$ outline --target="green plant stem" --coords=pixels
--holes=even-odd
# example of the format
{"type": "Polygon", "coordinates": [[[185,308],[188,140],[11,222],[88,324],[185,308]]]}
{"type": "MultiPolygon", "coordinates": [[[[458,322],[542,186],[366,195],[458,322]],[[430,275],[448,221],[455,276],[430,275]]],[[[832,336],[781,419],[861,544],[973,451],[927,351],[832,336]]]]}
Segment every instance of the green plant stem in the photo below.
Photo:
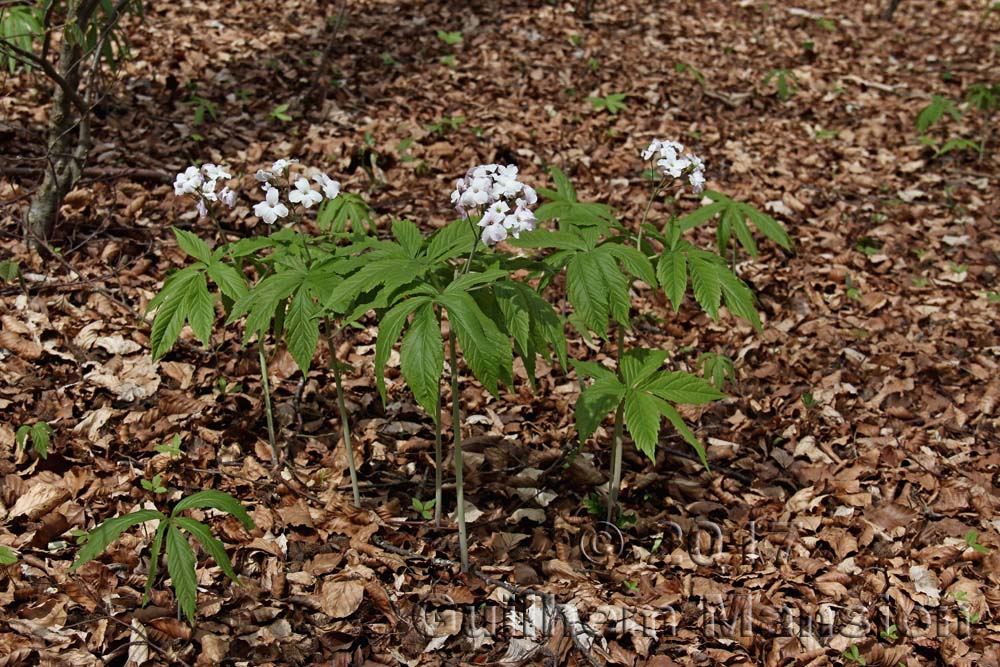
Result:
{"type": "Polygon", "coordinates": [[[665,177],[660,183],[655,186],[647,203],[642,217],[640,221],[637,239],[637,248],[641,253],[642,249],[641,245],[643,236],[643,227],[647,219],[652,206],[657,196],[666,182],[665,177]]]}
{"type": "MultiPolygon", "coordinates": [[[[620,486],[621,476],[623,429],[623,410],[624,402],[622,401],[617,408],[615,419],[615,427],[612,446],[611,479],[609,483],[608,504],[608,522],[612,522],[616,513],[616,504],[620,486]]],[[[617,327],[617,362],[619,379],[622,380],[621,364],[624,351],[624,336],[625,328],[620,322],[617,327]]]]}
{"type": "Polygon", "coordinates": [[[434,519],[436,528],[440,528],[442,520],[443,490],[443,446],[442,425],[443,407],[439,390],[437,401],[437,413],[435,423],[435,496],[434,519]]]}
{"type": "Polygon", "coordinates": [[[355,507],[361,507],[361,499],[356,464],[352,444],[350,422],[346,404],[342,378],[333,343],[334,338],[330,321],[328,317],[324,316],[324,332],[330,356],[329,365],[334,375],[342,438],[346,452],[355,507]]]}
{"type": "Polygon", "coordinates": [[[270,384],[264,345],[263,338],[259,336],[258,341],[259,362],[261,371],[264,394],[267,427],[268,431],[269,442],[272,454],[272,467],[279,467],[281,458],[276,441],[272,407],[270,393],[270,384]]]}
{"type": "Polygon", "coordinates": [[[612,447],[611,478],[608,497],[607,522],[614,523],[618,514],[617,502],[621,481],[623,434],[623,419],[624,401],[621,401],[616,411],[614,433],[612,447]]]}
{"type": "Polygon", "coordinates": [[[461,406],[459,390],[458,363],[454,332],[450,331],[448,339],[451,371],[452,408],[455,476],[456,480],[456,515],[458,523],[462,572],[469,572],[469,567],[467,529],[465,517],[464,489],[463,482],[463,458],[461,436],[461,406]]]}

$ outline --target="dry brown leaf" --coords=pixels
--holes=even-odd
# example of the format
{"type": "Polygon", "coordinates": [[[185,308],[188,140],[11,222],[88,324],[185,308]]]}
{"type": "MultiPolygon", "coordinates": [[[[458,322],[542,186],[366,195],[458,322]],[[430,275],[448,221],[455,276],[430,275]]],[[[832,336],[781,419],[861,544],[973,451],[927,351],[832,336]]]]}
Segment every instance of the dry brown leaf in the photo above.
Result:
{"type": "Polygon", "coordinates": [[[319,596],[320,606],[324,613],[334,619],[345,618],[353,614],[359,607],[364,597],[365,591],[365,584],[359,580],[354,579],[341,581],[326,580],[323,584],[319,596]]]}

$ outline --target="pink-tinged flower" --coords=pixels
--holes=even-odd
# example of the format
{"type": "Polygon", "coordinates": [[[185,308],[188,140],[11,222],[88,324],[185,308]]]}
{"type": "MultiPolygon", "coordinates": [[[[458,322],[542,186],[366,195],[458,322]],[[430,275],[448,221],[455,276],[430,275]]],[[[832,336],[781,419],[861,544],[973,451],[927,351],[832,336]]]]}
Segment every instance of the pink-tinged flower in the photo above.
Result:
{"type": "Polygon", "coordinates": [[[492,246],[507,239],[508,233],[505,227],[501,224],[497,223],[498,224],[490,224],[483,227],[481,239],[485,245],[492,246]]]}
{"type": "Polygon", "coordinates": [[[223,202],[227,206],[231,208],[235,207],[237,197],[236,192],[225,186],[220,192],[218,196],[219,200],[223,202]]]}
{"type": "Polygon", "coordinates": [[[291,203],[300,203],[305,208],[310,208],[313,204],[317,204],[321,202],[323,198],[319,192],[312,190],[308,180],[303,177],[301,177],[294,182],[294,189],[289,194],[288,198],[291,203]]]}
{"type": "Polygon", "coordinates": [[[277,219],[287,217],[289,212],[287,207],[279,201],[279,191],[275,188],[271,188],[266,191],[265,201],[257,203],[254,207],[254,214],[261,219],[267,224],[271,225],[275,223],[277,219]]]}
{"type": "Polygon", "coordinates": [[[200,217],[206,217],[208,214],[208,210],[204,200],[199,198],[196,205],[197,211],[200,217]]]}
{"type": "Polygon", "coordinates": [[[194,166],[189,166],[185,171],[177,174],[174,184],[175,195],[194,194],[202,186],[204,179],[198,168],[194,166]]]}
{"type": "Polygon", "coordinates": [[[271,172],[263,170],[257,170],[255,173],[255,179],[260,182],[267,183],[273,178],[273,174],[271,172]]]}

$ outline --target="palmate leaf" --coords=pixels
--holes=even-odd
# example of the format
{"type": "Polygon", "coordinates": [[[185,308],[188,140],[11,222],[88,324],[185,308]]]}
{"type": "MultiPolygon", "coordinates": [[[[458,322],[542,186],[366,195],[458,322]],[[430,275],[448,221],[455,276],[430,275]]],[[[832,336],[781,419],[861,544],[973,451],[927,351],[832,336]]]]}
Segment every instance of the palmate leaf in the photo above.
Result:
{"type": "Polygon", "coordinates": [[[683,301],[688,282],[687,267],[687,256],[683,251],[666,249],[657,264],[657,278],[673,308],[675,314],[683,301]]]}
{"type": "Polygon", "coordinates": [[[624,415],[625,425],[637,448],[648,457],[651,461],[655,461],[655,450],[658,443],[661,418],[661,414],[655,397],[641,391],[631,390],[626,393],[624,401],[624,415]]]}
{"type": "Polygon", "coordinates": [[[452,293],[445,292],[436,299],[438,304],[447,310],[449,321],[462,349],[465,360],[473,374],[491,394],[497,395],[499,381],[512,384],[513,362],[511,340],[499,330],[496,325],[479,307],[475,300],[466,292],[452,293]]]}
{"type": "Polygon", "coordinates": [[[400,352],[400,366],[405,379],[419,405],[437,422],[438,416],[437,406],[440,393],[440,384],[443,371],[444,354],[440,323],[432,303],[428,301],[419,306],[413,313],[413,318],[403,340],[400,352]]]}
{"type": "Polygon", "coordinates": [[[186,517],[176,517],[171,520],[173,524],[191,534],[200,545],[204,548],[223,571],[232,581],[238,582],[237,575],[225,550],[223,543],[212,535],[210,528],[202,522],[186,517]]]}
{"type": "Polygon", "coordinates": [[[621,359],[621,375],[627,387],[638,387],[661,368],[668,355],[667,351],[642,348],[635,348],[625,353],[621,359]]]}
{"type": "Polygon", "coordinates": [[[916,129],[919,134],[924,134],[931,126],[935,124],[946,114],[950,116],[956,121],[960,120],[961,113],[954,101],[946,97],[933,94],[931,102],[919,111],[916,121],[916,129]]]}
{"type": "Polygon", "coordinates": [[[150,593],[152,589],[158,569],[165,534],[167,528],[170,524],[169,520],[161,520],[158,525],[151,544],[151,552],[150,556],[149,569],[146,580],[142,602],[143,606],[148,603],[150,593]]]}
{"type": "Polygon", "coordinates": [[[291,299],[285,319],[285,337],[288,350],[305,378],[308,374],[309,369],[317,350],[320,333],[318,318],[320,309],[314,302],[308,289],[300,288],[291,299]]]}
{"type": "Polygon", "coordinates": [[[547,348],[552,347],[562,368],[567,368],[567,346],[565,337],[563,320],[550,304],[528,285],[515,281],[504,281],[493,286],[493,292],[504,319],[505,329],[514,339],[525,365],[530,382],[534,382],[535,354],[541,354],[548,359],[547,348]]]}
{"type": "Polygon", "coordinates": [[[376,231],[369,206],[359,195],[347,192],[342,192],[335,198],[325,200],[318,210],[316,221],[320,229],[336,234],[345,233],[349,224],[355,235],[376,231]]]}
{"type": "Polygon", "coordinates": [[[194,553],[186,538],[174,522],[170,520],[166,533],[166,555],[167,567],[177,599],[178,605],[190,624],[194,625],[197,600],[197,577],[195,568],[196,562],[194,553]]]}
{"type": "Polygon", "coordinates": [[[211,250],[207,244],[195,234],[172,226],[172,230],[178,242],[179,247],[189,255],[202,262],[207,264],[211,262],[212,254],[211,250]]]}
{"type": "Polygon", "coordinates": [[[557,191],[540,188],[537,192],[550,201],[538,206],[535,211],[536,217],[540,222],[558,218],[560,230],[569,230],[580,227],[595,227],[603,234],[607,235],[611,226],[618,227],[619,223],[611,208],[606,205],[598,203],[583,203],[578,201],[576,193],[566,174],[554,166],[549,172],[557,186],[557,191]]]}
{"type": "Polygon", "coordinates": [[[616,410],[625,393],[626,389],[614,375],[600,377],[581,392],[575,407],[575,413],[576,429],[581,443],[591,436],[607,415],[616,410]]]}
{"type": "Polygon", "coordinates": [[[250,530],[255,526],[251,517],[237,500],[232,496],[226,493],[211,489],[206,489],[184,498],[175,505],[171,513],[171,517],[176,517],[179,513],[188,509],[198,508],[203,509],[210,508],[229,513],[241,522],[245,529],[250,530]]]}
{"type": "Polygon", "coordinates": [[[387,397],[384,375],[385,366],[389,359],[392,349],[402,332],[410,313],[431,301],[430,297],[424,296],[419,296],[406,299],[396,304],[380,318],[379,323],[374,364],[377,388],[385,404],[387,397]]]}
{"type": "Polygon", "coordinates": [[[248,341],[253,335],[263,336],[270,328],[277,310],[292,293],[301,286],[308,275],[304,269],[292,271],[287,270],[265,277],[245,295],[234,303],[227,324],[231,324],[247,313],[244,342],[248,341]]]}
{"type": "Polygon", "coordinates": [[[168,517],[156,510],[138,510],[138,511],[122,516],[106,520],[90,532],[87,541],[77,554],[77,558],[71,566],[70,571],[77,569],[100,554],[123,533],[133,526],[152,520],[164,520],[168,517]]]}
{"type": "Polygon", "coordinates": [[[209,294],[204,272],[205,264],[196,264],[172,274],[165,282],[160,292],[149,304],[149,310],[157,309],[150,336],[150,342],[154,359],[158,359],[173,347],[185,323],[189,322],[198,337],[203,343],[208,344],[215,315],[213,297],[209,294]]]}
{"type": "Polygon", "coordinates": [[[660,372],[637,385],[638,388],[656,395],[663,399],[675,403],[698,405],[725,398],[725,394],[721,392],[709,382],[704,379],[691,374],[679,371],[660,372]]]}
{"type": "Polygon", "coordinates": [[[792,250],[793,243],[781,223],[750,205],[732,199],[721,193],[711,190],[705,190],[705,196],[712,200],[711,204],[703,206],[678,220],[676,224],[680,231],[689,230],[721,214],[721,218],[717,232],[718,249],[720,253],[724,252],[734,232],[741,246],[754,258],[758,258],[758,248],[745,221],[747,219],[766,237],[786,250],[792,250]]]}

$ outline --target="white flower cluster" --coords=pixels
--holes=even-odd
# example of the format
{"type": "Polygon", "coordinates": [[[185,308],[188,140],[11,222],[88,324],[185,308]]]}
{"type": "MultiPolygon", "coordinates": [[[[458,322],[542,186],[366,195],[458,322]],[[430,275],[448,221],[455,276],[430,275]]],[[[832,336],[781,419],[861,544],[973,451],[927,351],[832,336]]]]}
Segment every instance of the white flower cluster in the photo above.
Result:
{"type": "Polygon", "coordinates": [[[457,181],[456,188],[451,195],[452,202],[463,219],[467,219],[473,213],[480,213],[479,225],[482,229],[481,240],[490,247],[506,239],[508,235],[518,238],[520,233],[535,229],[535,216],[529,207],[537,204],[537,194],[533,188],[517,180],[518,168],[514,165],[487,164],[475,167],[468,172],[464,178],[457,181]]]}
{"type": "Polygon", "coordinates": [[[189,194],[197,196],[197,205],[199,214],[204,217],[208,214],[207,201],[212,203],[220,201],[231,208],[235,206],[236,200],[236,193],[227,186],[223,186],[222,190],[217,192],[218,182],[231,179],[232,175],[221,165],[206,163],[199,168],[195,166],[190,166],[183,172],[178,173],[174,182],[175,195],[179,196],[189,194]]]}
{"type": "MultiPolygon", "coordinates": [[[[279,159],[273,163],[270,171],[258,170],[255,175],[265,193],[265,200],[254,205],[254,214],[268,224],[273,224],[280,218],[289,216],[289,208],[280,201],[280,187],[286,183],[283,179],[292,164],[299,161],[292,159],[279,159]]],[[[306,177],[300,175],[292,184],[287,200],[293,204],[300,204],[305,210],[321,203],[325,199],[335,199],[340,191],[340,183],[333,180],[325,173],[314,173],[312,179],[319,185],[321,192],[314,190],[306,177]]]]}
{"type": "Polygon", "coordinates": [[[642,153],[643,160],[656,160],[656,164],[663,175],[675,178],[680,178],[686,175],[691,186],[696,194],[702,192],[705,185],[704,164],[701,159],[689,151],[685,153],[685,147],[678,142],[654,139],[642,153]]]}

